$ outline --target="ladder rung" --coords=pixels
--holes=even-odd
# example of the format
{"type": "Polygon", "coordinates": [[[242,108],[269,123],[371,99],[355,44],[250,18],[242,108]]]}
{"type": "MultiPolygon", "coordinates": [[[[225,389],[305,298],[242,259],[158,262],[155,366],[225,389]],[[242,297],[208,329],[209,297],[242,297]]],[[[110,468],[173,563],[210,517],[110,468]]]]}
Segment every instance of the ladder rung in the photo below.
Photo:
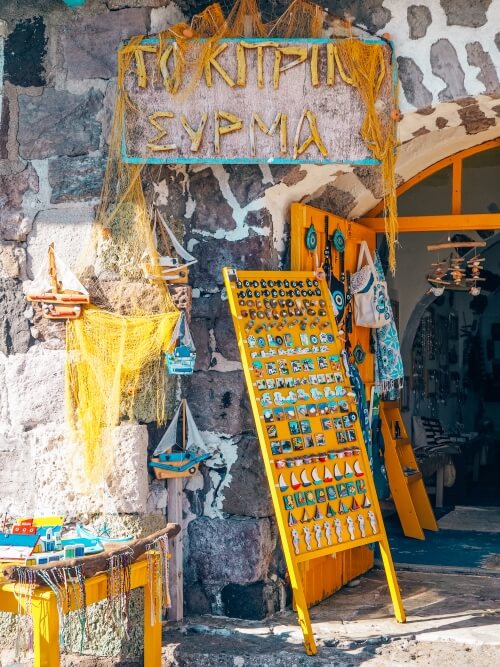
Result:
{"type": "Polygon", "coordinates": [[[421,472],[417,471],[417,472],[410,474],[405,474],[405,476],[409,484],[411,484],[417,481],[422,480],[422,476],[421,472]]]}

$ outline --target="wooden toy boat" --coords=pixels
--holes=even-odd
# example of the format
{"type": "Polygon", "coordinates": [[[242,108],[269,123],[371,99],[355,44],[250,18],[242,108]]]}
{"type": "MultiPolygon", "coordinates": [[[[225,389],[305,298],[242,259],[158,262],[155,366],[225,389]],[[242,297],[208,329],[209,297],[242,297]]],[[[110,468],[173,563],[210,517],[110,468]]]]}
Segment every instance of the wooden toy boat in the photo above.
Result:
{"type": "Polygon", "coordinates": [[[197,474],[199,465],[204,460],[208,459],[210,455],[206,450],[205,444],[194,421],[193,417],[186,400],[183,399],[173,418],[171,423],[154,452],[149,465],[158,479],[165,479],[179,477],[191,477],[197,474]],[[179,419],[182,410],[182,445],[177,445],[177,432],[179,419]],[[174,446],[178,446],[178,451],[171,452],[174,446]]]}
{"type": "Polygon", "coordinates": [[[60,258],[56,256],[53,242],[49,247],[47,257],[35,279],[32,283],[26,297],[28,301],[41,303],[43,315],[49,319],[77,319],[81,313],[81,306],[90,304],[90,298],[87,291],[72,272],[67,268],[60,258]]]}
{"type": "Polygon", "coordinates": [[[151,214],[153,218],[153,240],[155,244],[155,250],[152,252],[145,251],[143,255],[143,268],[146,278],[153,280],[161,280],[171,283],[187,283],[189,274],[188,267],[197,262],[197,259],[188,252],[179,242],[169,227],[159,210],[155,207],[151,214]],[[161,256],[158,251],[158,243],[156,233],[157,229],[162,239],[162,242],[164,247],[172,250],[172,255],[165,256],[161,256]],[[173,256],[173,252],[177,253],[178,257],[173,256]]]}

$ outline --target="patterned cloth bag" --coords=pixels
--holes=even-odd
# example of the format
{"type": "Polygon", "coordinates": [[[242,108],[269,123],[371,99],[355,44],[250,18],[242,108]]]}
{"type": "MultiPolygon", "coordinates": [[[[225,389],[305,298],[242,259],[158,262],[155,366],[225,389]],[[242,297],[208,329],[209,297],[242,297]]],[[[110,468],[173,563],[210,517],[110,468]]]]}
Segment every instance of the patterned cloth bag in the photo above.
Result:
{"type": "Polygon", "coordinates": [[[384,326],[390,321],[389,301],[385,279],[380,277],[375,267],[370,251],[366,242],[362,240],[359,253],[357,270],[351,277],[350,288],[354,298],[354,312],[356,325],[371,328],[379,328],[384,326]]]}

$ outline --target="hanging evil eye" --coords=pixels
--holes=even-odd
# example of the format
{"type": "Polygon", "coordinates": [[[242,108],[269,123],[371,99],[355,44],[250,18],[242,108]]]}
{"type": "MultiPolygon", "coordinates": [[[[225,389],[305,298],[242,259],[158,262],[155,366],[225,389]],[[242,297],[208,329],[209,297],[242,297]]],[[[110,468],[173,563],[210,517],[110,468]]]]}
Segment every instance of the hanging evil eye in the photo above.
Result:
{"type": "Polygon", "coordinates": [[[313,280],[313,285],[314,287],[318,287],[319,285],[318,280],[313,280]]]}
{"type": "Polygon", "coordinates": [[[300,290],[302,291],[297,290],[297,292],[301,292],[300,293],[296,295],[298,296],[302,295],[300,296],[307,297],[308,295],[308,291],[306,289],[300,290]]]}
{"type": "Polygon", "coordinates": [[[261,296],[261,292],[259,290],[255,290],[254,295],[257,299],[258,298],[261,296]]]}
{"type": "Polygon", "coordinates": [[[259,285],[258,281],[256,280],[254,280],[252,284],[254,288],[257,288],[259,285]]]}
{"type": "Polygon", "coordinates": [[[291,280],[291,285],[293,288],[297,287],[297,281],[293,280],[292,282],[291,280]]]}
{"type": "Polygon", "coordinates": [[[262,295],[265,297],[268,297],[270,294],[269,290],[266,289],[262,291],[262,295]]]}
{"type": "Polygon", "coordinates": [[[258,346],[262,348],[265,347],[266,343],[265,338],[263,337],[259,337],[257,340],[257,342],[258,346]]]}
{"type": "Polygon", "coordinates": [[[341,291],[335,290],[332,294],[333,300],[336,307],[338,311],[341,311],[344,307],[345,304],[344,299],[344,295],[341,291]]]}
{"type": "Polygon", "coordinates": [[[306,281],[306,285],[309,287],[312,287],[312,283],[311,279],[307,279],[306,281]]]}
{"type": "Polygon", "coordinates": [[[320,288],[316,288],[315,291],[315,295],[317,296],[321,296],[322,293],[320,288]]]}
{"type": "Polygon", "coordinates": [[[328,343],[333,343],[334,341],[334,335],[330,333],[327,334],[327,339],[328,343]]]}
{"type": "Polygon", "coordinates": [[[286,295],[289,297],[293,297],[294,295],[294,290],[292,289],[290,289],[286,291],[286,295]]]}
{"type": "Polygon", "coordinates": [[[366,353],[365,352],[359,343],[354,347],[353,353],[353,357],[356,363],[360,364],[364,361],[366,357],[366,353]]]}
{"type": "Polygon", "coordinates": [[[252,297],[253,293],[251,289],[247,289],[246,291],[246,295],[248,298],[252,297]]]}
{"type": "Polygon", "coordinates": [[[318,339],[316,335],[311,335],[310,338],[310,343],[314,345],[318,343],[318,339]]]}
{"type": "Polygon", "coordinates": [[[312,297],[314,294],[313,290],[312,289],[308,289],[310,290],[307,290],[307,295],[312,297]]]}
{"type": "Polygon", "coordinates": [[[240,289],[242,288],[243,284],[240,280],[237,280],[236,283],[237,288],[240,289]]]}
{"type": "Polygon", "coordinates": [[[321,317],[325,317],[327,315],[327,311],[323,309],[320,309],[318,312],[318,313],[321,317]]]}
{"type": "Polygon", "coordinates": [[[288,280],[285,280],[284,283],[283,282],[285,288],[289,288],[290,286],[290,284],[288,280]]]}
{"type": "Polygon", "coordinates": [[[301,279],[300,281],[298,281],[297,285],[299,286],[297,287],[303,288],[304,284],[304,283],[301,279]]]}
{"type": "Polygon", "coordinates": [[[275,339],[276,344],[279,346],[283,345],[283,338],[280,336],[276,336],[275,339]]]}
{"type": "Polygon", "coordinates": [[[251,283],[249,282],[251,281],[245,280],[243,284],[246,288],[250,287],[251,283]]]}
{"type": "Polygon", "coordinates": [[[281,280],[277,280],[276,283],[275,283],[278,288],[282,287],[282,282],[281,280]]]}
{"type": "Polygon", "coordinates": [[[340,253],[343,253],[345,249],[345,238],[341,230],[337,228],[333,235],[333,243],[335,250],[340,253]]]}
{"type": "Polygon", "coordinates": [[[348,415],[350,421],[353,423],[357,421],[357,414],[354,412],[350,412],[348,415]]]}
{"type": "Polygon", "coordinates": [[[285,290],[281,289],[279,291],[279,295],[283,297],[287,295],[286,294],[285,290]]]}
{"type": "Polygon", "coordinates": [[[265,288],[267,284],[265,280],[261,280],[260,282],[260,286],[261,288],[265,288]]]}
{"type": "Polygon", "coordinates": [[[288,299],[286,303],[287,307],[289,307],[289,308],[294,306],[295,304],[294,300],[288,299]]]}
{"type": "Polygon", "coordinates": [[[274,288],[271,292],[271,296],[274,298],[276,298],[278,295],[278,291],[275,289],[274,288]]]}

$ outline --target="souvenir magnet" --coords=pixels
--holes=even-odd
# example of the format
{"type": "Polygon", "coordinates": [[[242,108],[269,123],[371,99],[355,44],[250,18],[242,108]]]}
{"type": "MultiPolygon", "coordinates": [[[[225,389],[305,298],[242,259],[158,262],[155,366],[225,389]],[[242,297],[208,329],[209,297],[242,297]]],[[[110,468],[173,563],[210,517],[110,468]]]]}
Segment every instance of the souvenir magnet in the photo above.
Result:
{"type": "Polygon", "coordinates": [[[351,517],[347,517],[346,521],[347,525],[347,529],[351,540],[352,542],[355,538],[354,529],[354,523],[352,518],[351,517]]]}
{"type": "Polygon", "coordinates": [[[342,525],[340,519],[336,518],[334,521],[335,530],[338,542],[342,543],[343,539],[342,534],[342,525]]]}
{"type": "Polygon", "coordinates": [[[362,538],[366,537],[365,526],[365,520],[364,518],[360,513],[357,517],[359,528],[361,535],[362,538]]]}
{"type": "Polygon", "coordinates": [[[308,526],[304,526],[303,530],[304,534],[304,537],[307,551],[311,551],[312,549],[311,538],[311,534],[310,530],[308,526]]]}
{"type": "Polygon", "coordinates": [[[322,540],[322,532],[321,525],[317,522],[314,526],[315,539],[317,544],[317,549],[321,548],[322,544],[321,542],[322,540]]]}
{"type": "Polygon", "coordinates": [[[329,547],[332,543],[331,538],[331,525],[329,521],[325,521],[323,524],[325,534],[325,538],[329,547]]]}
{"type": "Polygon", "coordinates": [[[296,555],[299,555],[300,551],[300,539],[299,534],[297,529],[292,529],[291,533],[292,537],[292,542],[294,550],[296,555]]]}
{"type": "Polygon", "coordinates": [[[377,534],[378,530],[378,527],[376,518],[374,512],[370,510],[367,514],[373,534],[377,534]]]}

